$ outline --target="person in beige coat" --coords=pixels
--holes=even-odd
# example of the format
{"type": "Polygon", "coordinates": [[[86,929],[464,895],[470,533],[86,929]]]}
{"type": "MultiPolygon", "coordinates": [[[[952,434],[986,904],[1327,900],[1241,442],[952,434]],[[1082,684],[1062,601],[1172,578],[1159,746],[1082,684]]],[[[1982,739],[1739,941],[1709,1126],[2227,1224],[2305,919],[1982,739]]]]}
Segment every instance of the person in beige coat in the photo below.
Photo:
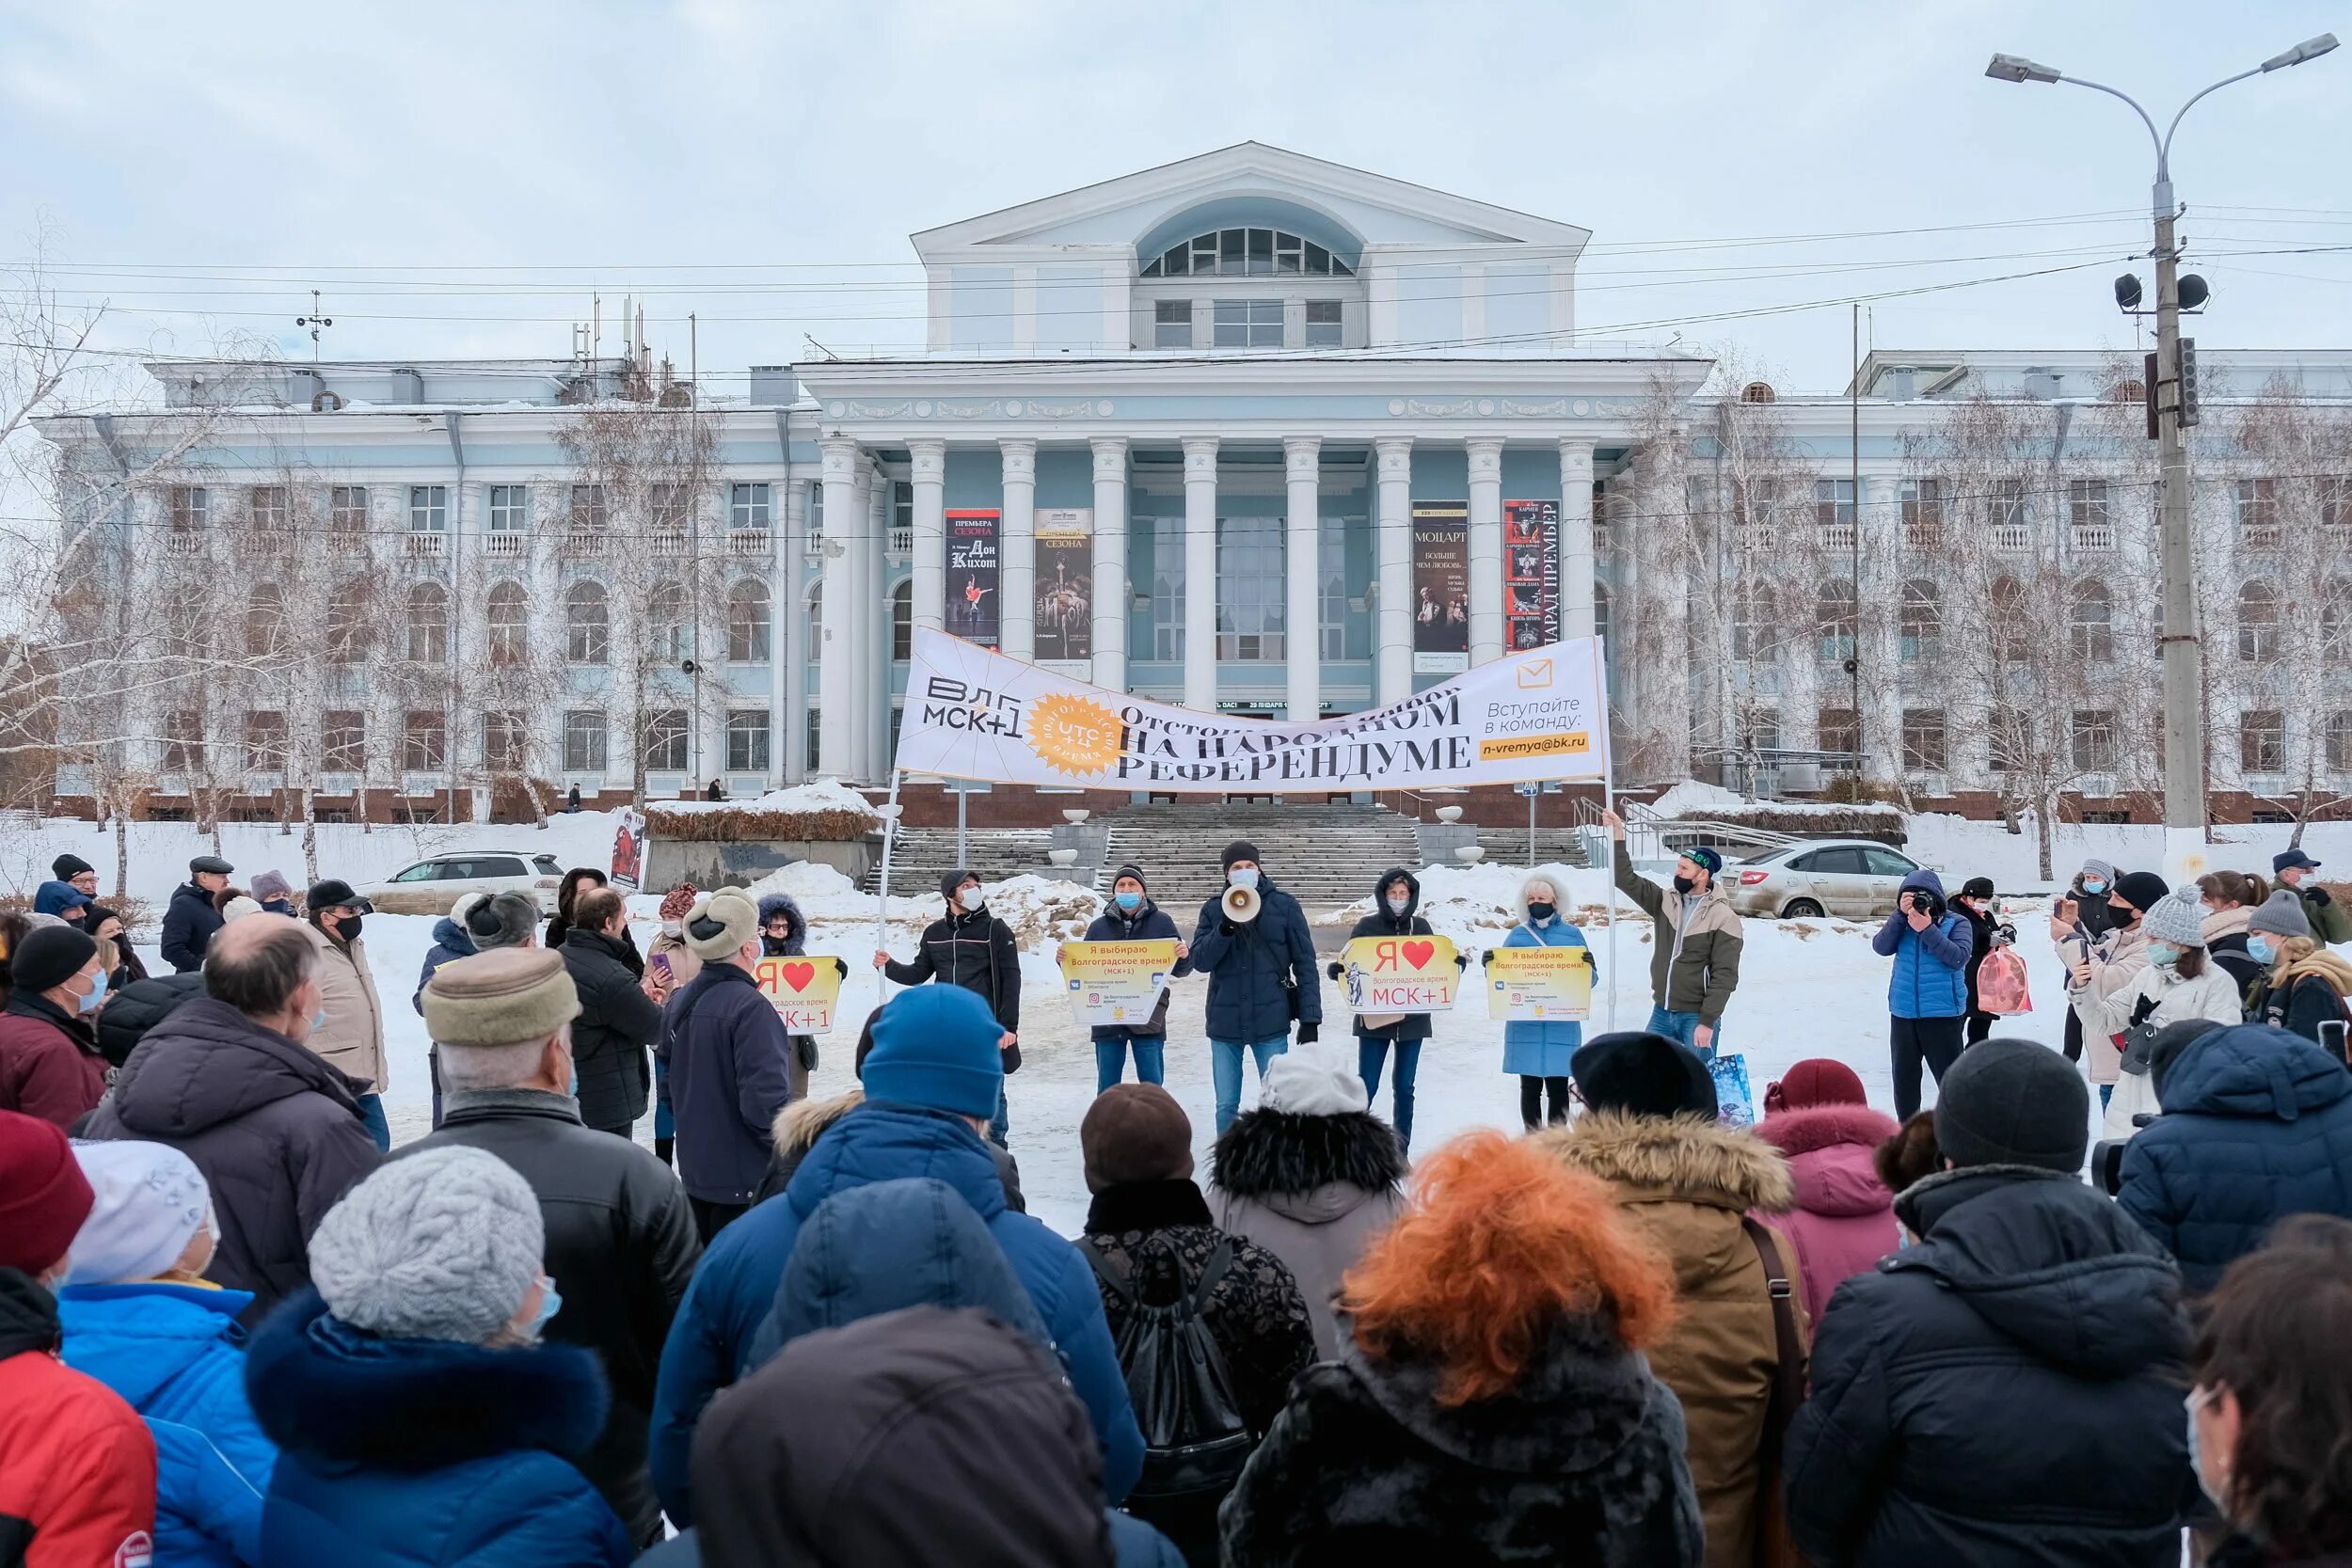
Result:
{"type": "MultiPolygon", "coordinates": [[[[1694,1053],[1659,1034],[1604,1034],[1581,1047],[1572,1067],[1587,1113],[1569,1125],[1530,1135],[1568,1167],[1597,1177],[1671,1262],[1682,1313],[1677,1324],[1646,1351],[1654,1372],[1681,1401],[1687,1424],[1687,1459],[1705,1523],[1707,1568],[1753,1568],[1757,1561],[1787,1560],[1787,1541],[1775,1538],[1759,1552],[1758,1530],[1785,1531],[1785,1523],[1763,1504],[1778,1496],[1778,1468],[1766,1461],[1773,1391],[1782,1370],[1775,1304],[1761,1251],[1744,1218],[1750,1212],[1785,1212],[1794,1204],[1793,1180],[1780,1153],[1749,1132],[1720,1125],[1712,1077],[1694,1053]]],[[[1785,1235],[1759,1225],[1787,1270],[1795,1339],[1801,1352],[1810,1334],[1795,1249],[1785,1235]]]]}
{"type": "Polygon", "coordinates": [[[306,897],[307,922],[320,940],[323,954],[317,974],[324,1017],[306,1040],[309,1049],[343,1074],[367,1085],[356,1098],[362,1117],[379,1150],[389,1149],[389,1124],[381,1098],[388,1085],[382,1011],[360,934],[364,917],[373,907],[342,880],[328,879],[312,886],[306,897]]]}
{"type": "Polygon", "coordinates": [[[2068,974],[2067,990],[2071,1010],[2079,1022],[2090,1082],[2101,1089],[2102,1107],[2111,1099],[2120,1072],[2121,1052],[2112,1035],[2102,1028],[2103,1003],[2134,985],[2149,966],[2144,915],[2170,894],[2167,882],[2152,872],[2129,872],[2117,877],[2106,899],[2111,926],[2106,934],[2092,941],[2074,914],[2072,900],[2062,898],[2050,926],[2054,947],[2068,974]]]}

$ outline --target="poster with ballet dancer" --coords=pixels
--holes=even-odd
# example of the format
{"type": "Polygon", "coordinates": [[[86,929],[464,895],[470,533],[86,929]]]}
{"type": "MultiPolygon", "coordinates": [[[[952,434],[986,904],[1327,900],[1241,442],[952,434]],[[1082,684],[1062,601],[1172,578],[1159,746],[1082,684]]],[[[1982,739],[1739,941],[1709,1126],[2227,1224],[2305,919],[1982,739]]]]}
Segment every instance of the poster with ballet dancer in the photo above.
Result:
{"type": "Polygon", "coordinates": [[[945,515],[946,555],[945,618],[946,629],[954,636],[992,648],[999,646],[1001,632],[999,512],[995,509],[947,510],[945,515]]]}
{"type": "Polygon", "coordinates": [[[1469,509],[1466,501],[1415,502],[1412,509],[1413,565],[1413,669],[1416,673],[1459,673],[1469,669],[1469,509]]]}
{"type": "Polygon", "coordinates": [[[1038,508],[1034,517],[1034,657],[1038,662],[1091,660],[1092,509],[1089,508],[1038,508]]]}
{"type": "Polygon", "coordinates": [[[1507,500],[1502,503],[1504,525],[1504,609],[1506,646],[1516,652],[1543,647],[1560,640],[1561,628],[1558,586],[1558,546],[1560,503],[1550,500],[1507,500]]]}

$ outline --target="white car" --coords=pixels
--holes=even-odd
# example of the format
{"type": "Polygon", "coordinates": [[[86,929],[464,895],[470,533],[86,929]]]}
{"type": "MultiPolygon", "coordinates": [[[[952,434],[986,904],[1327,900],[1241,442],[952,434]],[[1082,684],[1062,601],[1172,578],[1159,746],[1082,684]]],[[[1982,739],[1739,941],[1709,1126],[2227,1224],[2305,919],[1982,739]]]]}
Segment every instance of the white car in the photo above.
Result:
{"type": "Polygon", "coordinates": [[[358,889],[380,911],[396,914],[445,915],[459,897],[471,893],[520,892],[534,896],[543,916],[554,914],[563,868],[553,855],[505,848],[452,850],[407,866],[386,880],[358,889]]]}

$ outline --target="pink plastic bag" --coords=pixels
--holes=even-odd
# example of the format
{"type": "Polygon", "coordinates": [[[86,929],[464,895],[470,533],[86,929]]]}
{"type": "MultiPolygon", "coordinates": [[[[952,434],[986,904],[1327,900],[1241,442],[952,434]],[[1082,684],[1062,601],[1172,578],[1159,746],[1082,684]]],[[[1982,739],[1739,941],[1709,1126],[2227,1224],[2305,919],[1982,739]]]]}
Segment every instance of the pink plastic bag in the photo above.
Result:
{"type": "Polygon", "coordinates": [[[1988,1014],[2010,1016],[2032,1011],[2026,966],[2023,956],[2012,946],[2001,946],[1987,953],[1979,968],[1977,987],[1979,1010],[1988,1014]]]}

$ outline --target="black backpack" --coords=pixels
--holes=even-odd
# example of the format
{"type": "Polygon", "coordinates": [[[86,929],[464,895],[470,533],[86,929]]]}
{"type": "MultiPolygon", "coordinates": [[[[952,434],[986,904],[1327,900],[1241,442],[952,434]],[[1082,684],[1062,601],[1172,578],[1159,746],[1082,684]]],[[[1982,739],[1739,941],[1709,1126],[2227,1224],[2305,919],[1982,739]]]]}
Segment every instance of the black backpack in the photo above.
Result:
{"type": "Polygon", "coordinates": [[[1192,1290],[1181,1290],[1174,1302],[1145,1303],[1130,1278],[1112,1268],[1093,1246],[1083,1248],[1098,1276],[1129,1308],[1115,1346],[1146,1447],[1143,1474],[1130,1495],[1130,1506],[1197,1500],[1212,1504],[1232,1490],[1255,1445],[1240,1409],[1226,1360],[1201,1315],[1208,1299],[1232,1262],[1231,1239],[1218,1242],[1192,1290]]]}

